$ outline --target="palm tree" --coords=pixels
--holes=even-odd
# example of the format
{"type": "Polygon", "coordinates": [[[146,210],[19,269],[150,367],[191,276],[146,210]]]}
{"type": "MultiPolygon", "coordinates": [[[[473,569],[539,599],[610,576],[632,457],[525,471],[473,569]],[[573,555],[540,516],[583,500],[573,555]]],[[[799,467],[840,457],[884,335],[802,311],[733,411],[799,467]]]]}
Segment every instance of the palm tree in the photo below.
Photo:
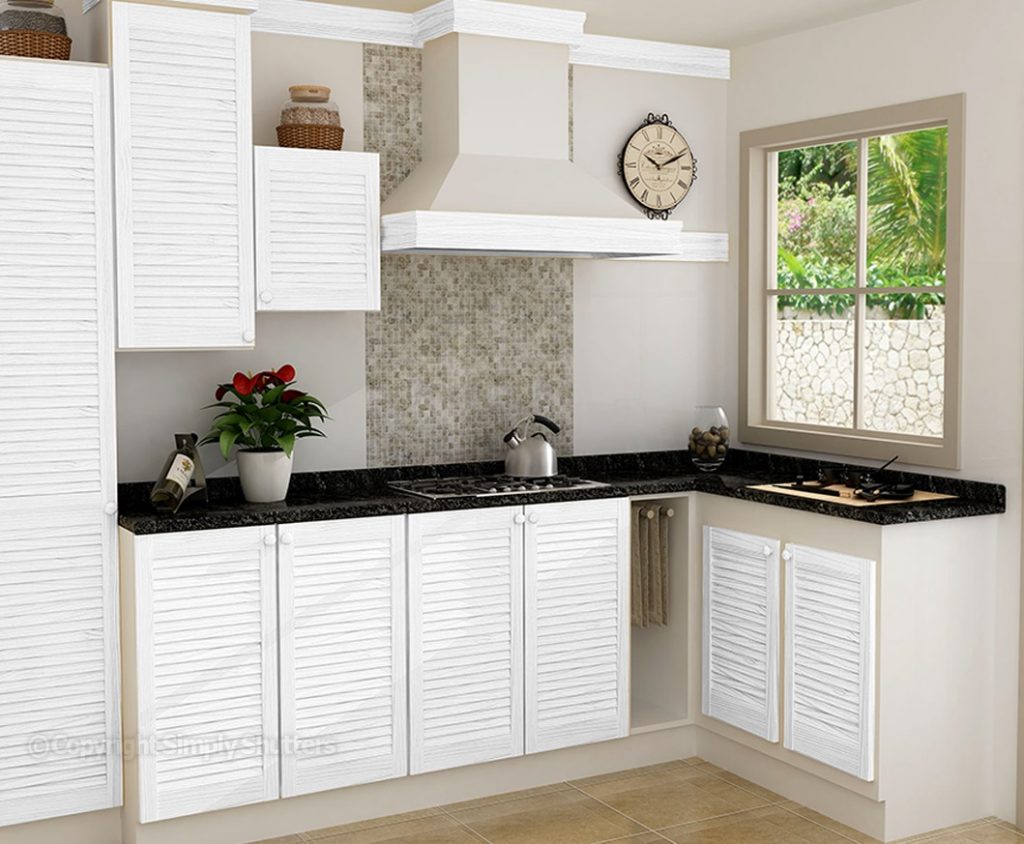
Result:
{"type": "Polygon", "coordinates": [[[907,275],[940,276],[945,270],[946,248],[948,130],[944,126],[872,138],[868,144],[868,192],[869,220],[868,243],[869,263],[899,267],[907,275]]]}

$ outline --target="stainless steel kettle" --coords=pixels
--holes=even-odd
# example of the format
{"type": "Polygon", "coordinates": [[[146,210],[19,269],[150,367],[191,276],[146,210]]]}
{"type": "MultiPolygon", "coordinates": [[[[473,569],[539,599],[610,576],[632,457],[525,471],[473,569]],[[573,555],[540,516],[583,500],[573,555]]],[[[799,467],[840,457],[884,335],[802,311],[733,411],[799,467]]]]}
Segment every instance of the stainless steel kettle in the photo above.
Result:
{"type": "Polygon", "coordinates": [[[530,426],[535,423],[548,428],[551,433],[556,434],[560,431],[560,426],[542,415],[531,415],[519,421],[513,429],[503,438],[509,449],[505,458],[505,474],[516,477],[529,478],[551,477],[558,474],[556,451],[542,430],[529,434],[530,426]]]}

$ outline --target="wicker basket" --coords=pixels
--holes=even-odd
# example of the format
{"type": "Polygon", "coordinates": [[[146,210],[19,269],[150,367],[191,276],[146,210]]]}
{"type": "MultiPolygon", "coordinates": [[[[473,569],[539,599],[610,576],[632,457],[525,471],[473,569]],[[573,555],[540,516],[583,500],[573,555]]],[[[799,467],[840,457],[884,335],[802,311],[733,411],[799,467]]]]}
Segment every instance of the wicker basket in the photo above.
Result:
{"type": "Polygon", "coordinates": [[[334,150],[342,150],[344,131],[342,127],[326,125],[304,125],[281,125],[277,127],[278,143],[280,147],[292,147],[313,149],[334,150]]]}
{"type": "Polygon", "coordinates": [[[54,33],[25,30],[2,30],[0,34],[0,55],[63,60],[70,60],[72,40],[67,36],[54,33]]]}

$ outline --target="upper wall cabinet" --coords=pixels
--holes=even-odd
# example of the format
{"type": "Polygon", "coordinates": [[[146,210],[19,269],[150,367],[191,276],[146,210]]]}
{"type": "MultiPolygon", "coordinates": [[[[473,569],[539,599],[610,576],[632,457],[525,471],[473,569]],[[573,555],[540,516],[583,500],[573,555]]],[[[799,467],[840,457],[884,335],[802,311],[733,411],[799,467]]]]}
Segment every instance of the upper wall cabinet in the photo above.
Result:
{"type": "Polygon", "coordinates": [[[257,147],[255,157],[256,179],[256,222],[258,305],[260,311],[313,311],[380,310],[379,156],[374,153],[343,152],[269,147],[257,147]]]}
{"type": "Polygon", "coordinates": [[[119,347],[127,349],[233,348],[251,346],[255,341],[250,64],[250,22],[245,15],[117,2],[113,4],[113,78],[116,147],[117,259],[119,290],[119,347]]]}
{"type": "Polygon", "coordinates": [[[116,486],[113,380],[113,296],[108,69],[104,67],[3,57],[0,61],[0,356],[5,368],[6,395],[0,403],[0,457],[4,480],[0,495],[0,826],[118,806],[120,799],[117,588],[114,545],[116,486]]]}

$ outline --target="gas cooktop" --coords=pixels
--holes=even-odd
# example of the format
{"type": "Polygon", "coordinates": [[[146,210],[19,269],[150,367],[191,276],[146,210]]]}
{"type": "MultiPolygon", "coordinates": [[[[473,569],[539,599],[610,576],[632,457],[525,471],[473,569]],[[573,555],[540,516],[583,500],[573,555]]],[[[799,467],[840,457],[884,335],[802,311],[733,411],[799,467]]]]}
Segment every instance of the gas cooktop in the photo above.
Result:
{"type": "Polygon", "coordinates": [[[389,487],[401,493],[435,500],[468,497],[478,497],[537,493],[607,487],[607,484],[565,475],[558,475],[542,478],[519,478],[506,475],[493,475],[446,478],[432,478],[390,482],[389,487]]]}

